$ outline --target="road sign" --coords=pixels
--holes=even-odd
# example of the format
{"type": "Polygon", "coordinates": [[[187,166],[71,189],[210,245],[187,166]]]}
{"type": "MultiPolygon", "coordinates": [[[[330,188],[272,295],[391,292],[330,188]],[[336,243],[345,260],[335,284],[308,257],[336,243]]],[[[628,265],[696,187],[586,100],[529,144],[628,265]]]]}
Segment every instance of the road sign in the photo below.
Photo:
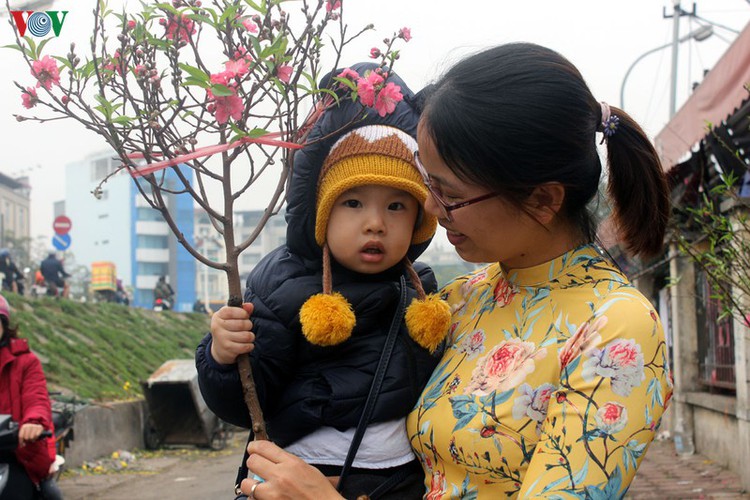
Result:
{"type": "Polygon", "coordinates": [[[65,215],[60,215],[54,219],[53,226],[54,231],[58,235],[63,235],[67,234],[70,230],[72,226],[71,220],[65,215]]]}
{"type": "Polygon", "coordinates": [[[71,236],[68,234],[58,234],[52,237],[52,242],[53,246],[58,250],[63,251],[70,247],[71,241],[71,236]]]}

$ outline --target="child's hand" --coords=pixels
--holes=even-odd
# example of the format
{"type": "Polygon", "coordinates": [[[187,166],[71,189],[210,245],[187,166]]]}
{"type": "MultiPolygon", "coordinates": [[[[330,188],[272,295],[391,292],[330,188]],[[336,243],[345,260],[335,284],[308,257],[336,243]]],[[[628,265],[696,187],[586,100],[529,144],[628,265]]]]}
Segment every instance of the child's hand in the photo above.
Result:
{"type": "Polygon", "coordinates": [[[235,363],[237,357],[241,354],[248,353],[254,349],[255,334],[251,331],[253,324],[249,317],[253,310],[253,303],[243,303],[242,308],[224,306],[212,316],[210,329],[212,337],[211,354],[217,363],[226,365],[235,363]]]}

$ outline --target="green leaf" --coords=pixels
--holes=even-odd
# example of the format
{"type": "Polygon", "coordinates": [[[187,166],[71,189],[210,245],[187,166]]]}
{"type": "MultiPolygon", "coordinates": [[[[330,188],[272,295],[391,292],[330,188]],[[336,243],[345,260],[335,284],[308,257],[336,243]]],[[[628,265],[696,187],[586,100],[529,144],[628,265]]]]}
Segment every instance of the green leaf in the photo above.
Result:
{"type": "Polygon", "coordinates": [[[70,70],[74,69],[73,68],[72,65],[68,59],[60,56],[51,56],[55,59],[60,62],[66,67],[70,70]]]}
{"type": "Polygon", "coordinates": [[[11,44],[13,45],[6,45],[1,47],[4,48],[8,48],[17,50],[23,53],[25,53],[25,52],[24,48],[21,47],[16,44],[11,44]]]}
{"type": "Polygon", "coordinates": [[[229,96],[235,95],[235,91],[224,85],[218,84],[214,84],[210,86],[210,88],[213,95],[218,97],[229,96]]]}
{"type": "Polygon", "coordinates": [[[199,80],[194,79],[193,77],[189,77],[183,80],[182,86],[198,86],[202,88],[207,88],[212,87],[210,83],[199,80]]]}
{"type": "Polygon", "coordinates": [[[112,123],[124,125],[130,125],[133,118],[128,117],[123,115],[121,115],[111,120],[112,123]]]}
{"type": "Polygon", "coordinates": [[[256,138],[261,137],[268,134],[268,131],[264,129],[256,127],[246,133],[247,136],[252,138],[256,138]]]}
{"type": "Polygon", "coordinates": [[[209,82],[210,76],[198,68],[184,63],[178,63],[179,68],[190,74],[190,76],[199,81],[205,82],[209,82]]]}
{"type": "Polygon", "coordinates": [[[28,35],[27,35],[23,37],[26,42],[27,42],[29,50],[29,54],[31,58],[35,60],[38,59],[35,41],[28,35]]]}
{"type": "Polygon", "coordinates": [[[256,11],[263,15],[265,15],[267,11],[267,10],[264,3],[262,1],[260,4],[256,4],[254,1],[250,0],[245,0],[245,2],[249,5],[256,11]]]}

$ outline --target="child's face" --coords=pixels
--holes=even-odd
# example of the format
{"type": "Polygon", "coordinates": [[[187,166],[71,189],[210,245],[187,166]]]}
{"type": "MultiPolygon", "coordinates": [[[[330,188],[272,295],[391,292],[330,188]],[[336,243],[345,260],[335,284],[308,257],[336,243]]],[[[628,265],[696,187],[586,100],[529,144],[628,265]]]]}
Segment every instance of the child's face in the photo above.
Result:
{"type": "Polygon", "coordinates": [[[373,274],[389,269],[402,260],[409,249],[418,213],[418,201],[408,193],[391,187],[376,185],[364,185],[350,189],[338,197],[334,204],[329,217],[326,238],[331,253],[338,263],[349,269],[360,273],[373,274]]]}

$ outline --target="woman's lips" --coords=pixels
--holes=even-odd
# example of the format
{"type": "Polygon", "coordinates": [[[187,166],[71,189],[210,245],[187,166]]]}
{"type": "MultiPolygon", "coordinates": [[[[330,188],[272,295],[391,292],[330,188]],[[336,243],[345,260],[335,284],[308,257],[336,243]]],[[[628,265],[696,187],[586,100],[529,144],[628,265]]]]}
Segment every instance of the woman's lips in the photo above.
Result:
{"type": "Polygon", "coordinates": [[[453,232],[449,230],[446,230],[446,234],[449,241],[453,246],[458,246],[467,240],[466,236],[460,233],[453,232]]]}

